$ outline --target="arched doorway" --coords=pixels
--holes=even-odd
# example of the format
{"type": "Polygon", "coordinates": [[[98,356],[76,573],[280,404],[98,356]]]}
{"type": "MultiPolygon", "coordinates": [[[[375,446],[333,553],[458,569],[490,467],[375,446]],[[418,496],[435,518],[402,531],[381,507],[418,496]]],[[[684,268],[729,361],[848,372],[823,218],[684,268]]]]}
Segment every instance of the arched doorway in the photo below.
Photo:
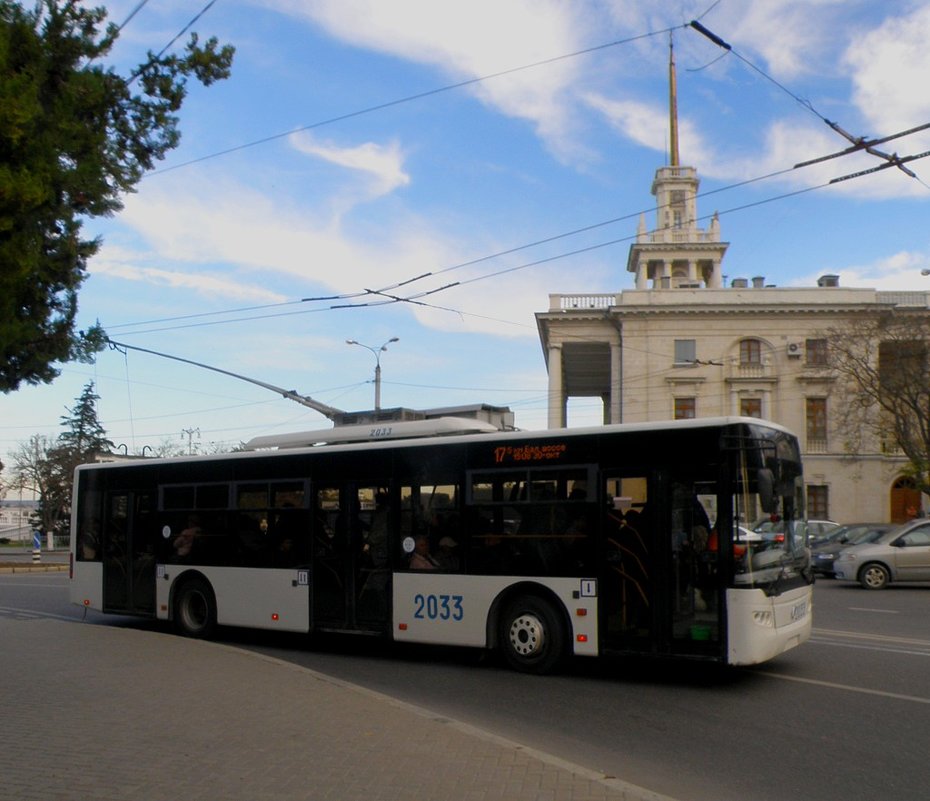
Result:
{"type": "Polygon", "coordinates": [[[916,487],[913,479],[909,477],[899,477],[892,486],[890,496],[890,519],[892,523],[898,523],[905,522],[913,518],[915,512],[921,510],[921,493],[916,487]]]}

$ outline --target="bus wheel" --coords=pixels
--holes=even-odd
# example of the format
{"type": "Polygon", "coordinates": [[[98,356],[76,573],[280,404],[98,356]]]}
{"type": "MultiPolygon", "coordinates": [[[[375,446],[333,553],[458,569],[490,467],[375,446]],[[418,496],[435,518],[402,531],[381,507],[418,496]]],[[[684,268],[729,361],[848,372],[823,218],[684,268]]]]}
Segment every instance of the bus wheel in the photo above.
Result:
{"type": "Polygon", "coordinates": [[[878,563],[867,563],[861,570],[859,574],[859,579],[861,586],[867,589],[882,589],[888,584],[890,577],[887,569],[882,565],[878,563]]]}
{"type": "Polygon", "coordinates": [[[177,631],[184,636],[201,639],[206,639],[212,636],[216,627],[216,604],[213,592],[208,583],[202,579],[191,579],[177,589],[174,606],[174,624],[177,631]]]}
{"type": "Polygon", "coordinates": [[[535,596],[527,595],[518,598],[508,606],[501,620],[499,642],[505,657],[510,666],[522,672],[541,674],[552,672],[561,664],[566,654],[566,636],[564,626],[557,613],[549,603],[535,596]]]}

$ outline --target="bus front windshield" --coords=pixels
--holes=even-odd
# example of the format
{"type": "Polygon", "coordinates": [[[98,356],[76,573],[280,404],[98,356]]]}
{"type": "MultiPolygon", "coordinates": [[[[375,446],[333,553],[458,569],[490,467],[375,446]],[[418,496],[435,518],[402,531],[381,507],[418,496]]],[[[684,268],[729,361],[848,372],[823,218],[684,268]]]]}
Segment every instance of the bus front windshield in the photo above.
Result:
{"type": "Polygon", "coordinates": [[[733,586],[759,588],[772,595],[811,582],[810,559],[804,519],[804,486],[796,440],[781,433],[762,442],[756,440],[739,453],[739,475],[732,498],[734,526],[732,548],[734,569],[732,579],[733,586]]]}

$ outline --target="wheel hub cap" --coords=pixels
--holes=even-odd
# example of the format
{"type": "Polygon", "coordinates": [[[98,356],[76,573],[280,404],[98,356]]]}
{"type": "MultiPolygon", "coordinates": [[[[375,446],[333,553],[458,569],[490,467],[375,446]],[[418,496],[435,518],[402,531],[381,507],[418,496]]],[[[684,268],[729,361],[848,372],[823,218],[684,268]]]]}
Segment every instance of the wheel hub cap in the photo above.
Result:
{"type": "Polygon", "coordinates": [[[531,614],[522,614],[512,622],[510,629],[510,642],[514,651],[523,656],[531,656],[540,652],[544,646],[545,640],[545,633],[543,625],[539,618],[531,614]]]}

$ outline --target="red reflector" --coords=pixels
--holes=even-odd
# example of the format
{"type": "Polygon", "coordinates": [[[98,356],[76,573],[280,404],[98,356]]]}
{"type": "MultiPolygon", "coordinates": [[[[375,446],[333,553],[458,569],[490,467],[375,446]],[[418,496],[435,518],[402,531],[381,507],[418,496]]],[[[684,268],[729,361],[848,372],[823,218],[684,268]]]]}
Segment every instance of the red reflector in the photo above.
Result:
{"type": "Polygon", "coordinates": [[[587,615],[587,609],[585,608],[579,608],[577,609],[576,610],[576,616],[582,617],[587,615]]]}
{"type": "Polygon", "coordinates": [[[399,623],[398,625],[398,629],[402,631],[406,631],[408,627],[409,626],[405,623],[399,623]]]}
{"type": "Polygon", "coordinates": [[[585,634],[578,634],[577,637],[577,641],[581,643],[584,643],[588,641],[588,636],[585,634]]]}
{"type": "Polygon", "coordinates": [[[272,613],[271,617],[273,621],[277,621],[279,620],[279,616],[278,613],[272,613]]]}
{"type": "Polygon", "coordinates": [[[90,604],[90,600],[85,598],[83,602],[84,606],[89,606],[90,604]]]}

